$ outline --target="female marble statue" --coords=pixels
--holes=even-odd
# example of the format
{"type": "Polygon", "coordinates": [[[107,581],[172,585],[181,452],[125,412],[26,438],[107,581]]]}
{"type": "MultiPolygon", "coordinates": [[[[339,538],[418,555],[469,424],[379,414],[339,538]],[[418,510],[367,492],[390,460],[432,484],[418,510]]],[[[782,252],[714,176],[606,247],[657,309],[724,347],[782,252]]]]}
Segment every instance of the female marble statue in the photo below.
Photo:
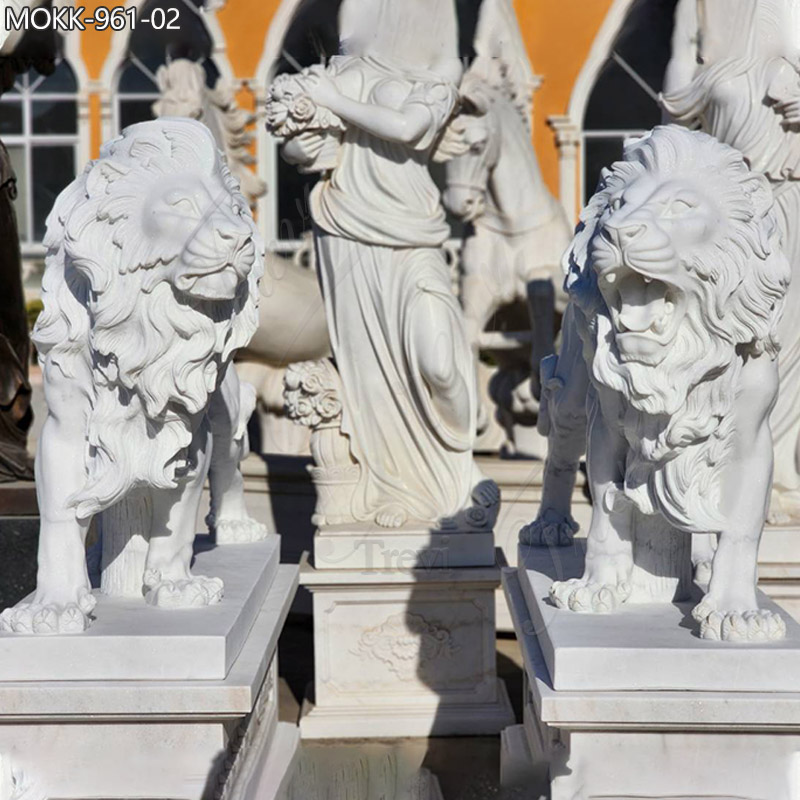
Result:
{"type": "Polygon", "coordinates": [[[311,197],[316,245],[331,340],[343,391],[342,431],[350,438],[352,453],[362,470],[351,503],[353,519],[396,528],[411,520],[433,522],[458,515],[476,502],[479,508],[497,505],[497,487],[477,473],[472,454],[477,404],[473,361],[462,311],[454,294],[441,246],[450,235],[438,192],[427,165],[456,103],[461,69],[457,54],[457,23],[453,0],[344,0],[340,13],[341,54],[325,69],[319,66],[290,79],[307,97],[295,97],[288,111],[268,103],[268,118],[274,131],[293,136],[285,146],[284,156],[308,169],[322,153],[327,170],[311,197]],[[326,119],[314,129],[308,118],[317,114],[326,119]]]}
{"type": "Polygon", "coordinates": [[[771,515],[774,521],[800,517],[800,327],[795,310],[800,308],[800,122],[800,80],[796,45],[788,38],[793,29],[791,0],[681,0],[677,10],[672,62],[668,66],[663,104],[675,121],[700,128],[741,151],[754,171],[765,173],[772,187],[785,251],[792,267],[793,276],[779,333],[782,349],[779,357],[780,393],[771,421],[775,448],[774,490],[771,515]]]}

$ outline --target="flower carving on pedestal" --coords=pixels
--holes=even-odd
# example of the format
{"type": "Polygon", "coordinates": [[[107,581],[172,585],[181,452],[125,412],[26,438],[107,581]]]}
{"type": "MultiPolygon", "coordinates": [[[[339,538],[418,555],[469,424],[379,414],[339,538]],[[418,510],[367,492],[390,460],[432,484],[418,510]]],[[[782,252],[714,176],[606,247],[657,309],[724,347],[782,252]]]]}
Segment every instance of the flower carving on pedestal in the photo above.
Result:
{"type": "Polygon", "coordinates": [[[422,615],[410,613],[397,613],[389,617],[379,626],[367,629],[360,638],[354,654],[384,662],[401,681],[413,681],[430,663],[438,659],[447,659],[460,650],[450,631],[444,627],[428,621],[422,615]]]}

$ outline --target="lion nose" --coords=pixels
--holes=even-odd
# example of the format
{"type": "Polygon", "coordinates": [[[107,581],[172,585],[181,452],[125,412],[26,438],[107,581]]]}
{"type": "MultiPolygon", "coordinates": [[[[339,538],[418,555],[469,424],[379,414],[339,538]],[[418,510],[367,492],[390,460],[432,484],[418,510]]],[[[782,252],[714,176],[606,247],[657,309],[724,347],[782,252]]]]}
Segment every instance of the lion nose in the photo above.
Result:
{"type": "Polygon", "coordinates": [[[623,247],[632,243],[642,236],[646,228],[644,224],[633,223],[628,225],[622,226],[616,229],[619,242],[623,247]]]}
{"type": "Polygon", "coordinates": [[[619,224],[607,223],[602,232],[604,238],[621,249],[625,248],[642,236],[646,230],[646,225],[642,223],[619,224]]]}

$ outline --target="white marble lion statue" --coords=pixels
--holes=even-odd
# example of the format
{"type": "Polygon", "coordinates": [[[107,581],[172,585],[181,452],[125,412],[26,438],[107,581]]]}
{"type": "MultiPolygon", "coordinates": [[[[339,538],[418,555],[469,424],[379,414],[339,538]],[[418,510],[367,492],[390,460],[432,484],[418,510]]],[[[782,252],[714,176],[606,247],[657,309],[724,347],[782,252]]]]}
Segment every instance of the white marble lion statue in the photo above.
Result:
{"type": "Polygon", "coordinates": [[[37,491],[41,520],[36,594],[0,616],[0,630],[29,633],[68,633],[86,630],[95,604],[87,572],[85,542],[91,519],[100,514],[100,528],[114,527],[114,536],[103,536],[104,562],[126,563],[128,575],[103,576],[103,592],[136,595],[155,606],[173,607],[208,605],[219,601],[224,587],[218,579],[192,575],[190,568],[199,501],[209,467],[217,484],[216,510],[242,503],[236,440],[242,436],[242,396],[231,360],[234,352],[248,343],[258,324],[258,285],[263,269],[263,248],[246,201],[207,128],[196,121],[175,118],[135,124],[104,146],[99,156],[58,198],[47,222],[43,309],[33,334],[42,364],[48,413],[40,439],[36,463],[37,491]],[[129,542],[114,543],[120,532],[144,545],[142,557],[126,552],[129,542]],[[105,553],[106,546],[118,546],[117,553],[105,553]]]}
{"type": "Polygon", "coordinates": [[[575,470],[585,448],[594,508],[588,536],[585,572],[581,578],[555,583],[550,593],[557,606],[583,612],[614,611],[621,603],[685,600],[692,580],[689,534],[714,534],[719,538],[707,592],[693,612],[703,638],[727,640],[775,640],[785,636],[785,623],[777,613],[759,608],[756,595],[757,553],[770,495],[773,454],[768,420],[778,389],[776,330],[791,272],[782,250],[769,185],[764,177],[751,171],[740,153],[705,134],[665,125],[626,148],[624,159],[604,172],[597,192],[585,210],[567,257],[569,302],[561,354],[543,364],[549,447],[540,517],[520,532],[522,545],[568,544],[576,527],[568,511],[575,470]]]}

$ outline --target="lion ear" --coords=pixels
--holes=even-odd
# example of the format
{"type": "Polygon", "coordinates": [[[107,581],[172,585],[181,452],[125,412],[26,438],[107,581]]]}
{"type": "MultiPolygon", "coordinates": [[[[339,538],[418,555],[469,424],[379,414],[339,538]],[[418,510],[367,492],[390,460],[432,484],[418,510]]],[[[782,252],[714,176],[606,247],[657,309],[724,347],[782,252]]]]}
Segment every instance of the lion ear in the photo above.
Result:
{"type": "Polygon", "coordinates": [[[768,214],[772,208],[774,203],[774,197],[766,177],[759,173],[751,173],[744,185],[745,190],[753,205],[757,216],[762,218],[768,214]]]}

